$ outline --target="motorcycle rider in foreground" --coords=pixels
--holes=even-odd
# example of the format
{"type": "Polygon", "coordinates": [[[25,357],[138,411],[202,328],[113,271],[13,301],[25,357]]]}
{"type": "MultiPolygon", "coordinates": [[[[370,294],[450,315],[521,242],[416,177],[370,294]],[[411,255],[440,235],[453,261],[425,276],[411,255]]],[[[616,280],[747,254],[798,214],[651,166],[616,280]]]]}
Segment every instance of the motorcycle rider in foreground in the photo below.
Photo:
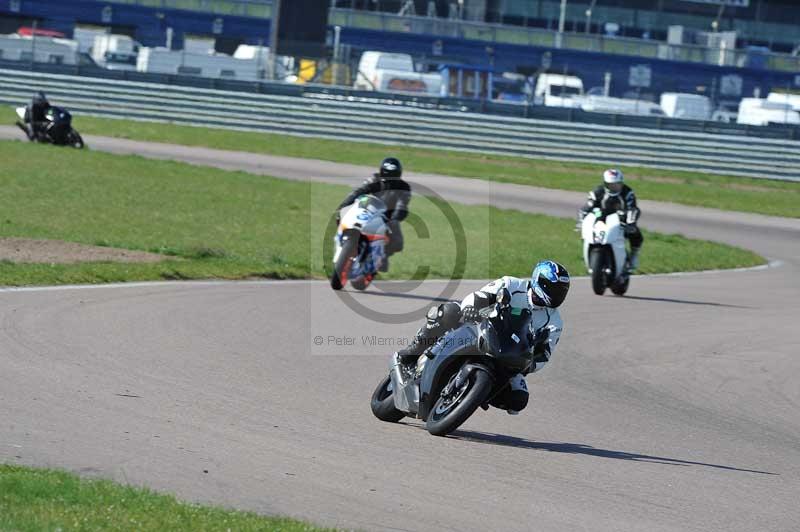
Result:
{"type": "Polygon", "coordinates": [[[337,210],[341,209],[352,204],[355,199],[362,195],[374,195],[381,199],[387,206],[386,214],[388,227],[391,233],[390,239],[385,251],[386,257],[380,270],[384,272],[388,271],[388,258],[393,254],[403,250],[404,242],[400,224],[408,215],[408,208],[411,198],[411,186],[402,179],[402,165],[398,159],[390,157],[383,160],[377,173],[353,191],[342,201],[337,210]]]}
{"type": "Polygon", "coordinates": [[[504,393],[494,398],[491,404],[512,414],[517,414],[527,406],[529,395],[524,375],[541,370],[550,359],[559,341],[563,326],[558,308],[565,300],[570,284],[569,274],[563,266],[551,260],[545,260],[535,265],[530,279],[505,276],[486,285],[479,290],[468,295],[461,303],[449,302],[429,309],[426,322],[418,331],[410,345],[397,352],[399,362],[407,368],[413,368],[419,357],[450,330],[467,321],[480,321],[479,310],[495,303],[497,293],[504,289],[509,291],[512,307],[528,308],[532,314],[532,332],[537,340],[533,352],[533,364],[524,374],[518,373],[511,378],[504,393]]]}
{"type": "Polygon", "coordinates": [[[31,140],[36,139],[44,127],[47,123],[46,115],[51,106],[44,93],[39,90],[32,98],[31,104],[27,107],[24,120],[28,136],[31,140]]]}
{"type": "Polygon", "coordinates": [[[641,212],[637,205],[636,197],[632,189],[624,183],[623,173],[617,169],[607,169],[603,175],[603,184],[589,193],[587,203],[581,208],[579,224],[587,213],[598,207],[605,214],[618,211],[625,211],[626,215],[621,221],[625,224],[624,229],[626,239],[630,240],[631,250],[628,271],[636,270],[639,265],[639,257],[644,238],[637,225],[641,212]]]}

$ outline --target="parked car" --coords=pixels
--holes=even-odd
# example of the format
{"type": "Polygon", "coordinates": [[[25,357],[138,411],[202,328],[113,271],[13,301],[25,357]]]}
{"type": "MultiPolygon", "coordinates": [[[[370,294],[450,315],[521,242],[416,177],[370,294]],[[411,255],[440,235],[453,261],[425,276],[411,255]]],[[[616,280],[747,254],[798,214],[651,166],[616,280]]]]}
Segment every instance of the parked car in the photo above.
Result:
{"type": "Polygon", "coordinates": [[[442,76],[437,73],[420,73],[415,70],[413,59],[409,54],[367,51],[362,54],[359,63],[354,88],[361,90],[392,91],[422,93],[430,95],[439,95],[442,84],[442,76]]]}

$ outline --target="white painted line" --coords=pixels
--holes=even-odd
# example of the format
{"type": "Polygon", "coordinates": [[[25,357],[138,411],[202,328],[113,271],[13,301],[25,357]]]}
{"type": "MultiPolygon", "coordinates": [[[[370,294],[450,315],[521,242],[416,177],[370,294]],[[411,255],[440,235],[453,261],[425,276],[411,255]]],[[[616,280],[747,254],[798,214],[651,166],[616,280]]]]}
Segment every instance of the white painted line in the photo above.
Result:
{"type": "MultiPolygon", "coordinates": [[[[200,287],[245,286],[291,285],[306,284],[327,284],[328,280],[318,279],[293,279],[289,280],[269,279],[262,280],[208,280],[186,281],[160,281],[100,284],[11,287],[0,287],[0,293],[35,292],[44,292],[99,289],[156,288],[179,287],[179,288],[200,287]]],[[[652,278],[688,276],[742,272],[759,271],[780,267],[784,265],[783,261],[776,260],[764,265],[743,268],[706,270],[691,272],[677,272],[656,274],[638,275],[633,276],[641,279],[652,278]]],[[[420,281],[404,280],[377,280],[381,284],[415,283],[420,281]]],[[[458,283],[487,283],[492,279],[460,279],[458,283]]],[[[446,279],[431,279],[424,282],[431,282],[446,283],[451,281],[446,279]]],[[[572,276],[573,279],[589,279],[589,276],[572,276]]]]}

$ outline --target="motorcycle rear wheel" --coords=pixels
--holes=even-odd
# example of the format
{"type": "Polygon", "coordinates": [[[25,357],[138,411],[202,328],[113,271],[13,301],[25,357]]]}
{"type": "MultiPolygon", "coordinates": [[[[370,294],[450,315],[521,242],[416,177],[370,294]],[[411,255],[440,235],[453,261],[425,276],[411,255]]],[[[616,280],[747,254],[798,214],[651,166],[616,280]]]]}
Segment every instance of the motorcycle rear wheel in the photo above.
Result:
{"type": "Polygon", "coordinates": [[[492,379],[484,370],[475,370],[468,376],[467,389],[462,392],[456,391],[460,396],[449,405],[445,404],[448,399],[440,396],[435,403],[426,421],[426,428],[431,435],[438,436],[445,436],[458,428],[485,402],[492,390],[492,379]]]}
{"type": "Polygon", "coordinates": [[[630,276],[626,276],[624,280],[620,282],[616,282],[610,286],[612,293],[618,296],[623,296],[627,291],[629,286],[630,280],[630,276]]]}
{"type": "Polygon", "coordinates": [[[351,285],[354,289],[362,291],[368,288],[371,283],[371,279],[368,280],[365,276],[355,280],[351,280],[351,285]]]}
{"type": "Polygon", "coordinates": [[[371,402],[371,409],[376,418],[382,421],[394,423],[399,421],[405,417],[405,413],[395,408],[393,396],[393,391],[389,388],[391,384],[391,378],[387,375],[379,384],[372,395],[371,402]]]}

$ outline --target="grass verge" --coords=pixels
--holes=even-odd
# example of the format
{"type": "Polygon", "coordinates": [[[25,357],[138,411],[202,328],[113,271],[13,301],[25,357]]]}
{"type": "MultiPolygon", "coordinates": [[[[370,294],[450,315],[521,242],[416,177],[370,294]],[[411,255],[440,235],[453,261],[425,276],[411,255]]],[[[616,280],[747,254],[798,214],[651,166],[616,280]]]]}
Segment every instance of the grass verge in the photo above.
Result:
{"type": "MultiPolygon", "coordinates": [[[[376,165],[388,154],[398,156],[408,170],[586,192],[598,185],[604,167],[600,165],[474,154],[450,151],[320,139],[299,138],[282,135],[199,128],[183,125],[80,116],[74,125],[83,133],[158,142],[306,158],[313,158],[344,163],[376,165]]],[[[673,171],[632,167],[622,167],[629,182],[640,198],[697,206],[789,217],[800,217],[797,205],[800,200],[800,183],[712,175],[695,172],[673,171]]],[[[9,109],[6,121],[13,121],[14,115],[9,109]]]]}
{"type": "Polygon", "coordinates": [[[0,529],[20,531],[61,530],[127,530],[150,531],[249,530],[293,532],[307,532],[327,530],[288,518],[263,517],[256,514],[182,502],[172,496],[159,494],[147,489],[124,486],[105,480],[86,480],[65,472],[0,464],[0,529]]]}
{"type": "MultiPolygon", "coordinates": [[[[324,230],[336,205],[348,191],[346,187],[290,181],[179,163],[17,142],[0,142],[0,236],[52,239],[163,253],[167,260],[157,263],[18,264],[0,260],[0,285],[29,285],[175,279],[223,278],[236,279],[256,277],[299,278],[324,276],[324,260],[319,256],[324,230]]],[[[467,255],[463,274],[464,278],[492,278],[502,275],[528,275],[532,263],[545,256],[561,261],[575,274],[584,272],[579,237],[572,231],[575,221],[493,208],[453,204],[454,214],[465,230],[467,255]],[[525,246],[519,246],[520,235],[524,235],[525,246]]],[[[389,278],[425,277],[418,272],[426,270],[431,278],[451,278],[456,254],[453,234],[449,222],[434,202],[418,197],[412,203],[414,219],[405,224],[406,251],[393,259],[389,278]]],[[[671,235],[648,233],[640,271],[652,273],[752,266],[765,262],[759,255],[733,247],[671,235]]]]}

